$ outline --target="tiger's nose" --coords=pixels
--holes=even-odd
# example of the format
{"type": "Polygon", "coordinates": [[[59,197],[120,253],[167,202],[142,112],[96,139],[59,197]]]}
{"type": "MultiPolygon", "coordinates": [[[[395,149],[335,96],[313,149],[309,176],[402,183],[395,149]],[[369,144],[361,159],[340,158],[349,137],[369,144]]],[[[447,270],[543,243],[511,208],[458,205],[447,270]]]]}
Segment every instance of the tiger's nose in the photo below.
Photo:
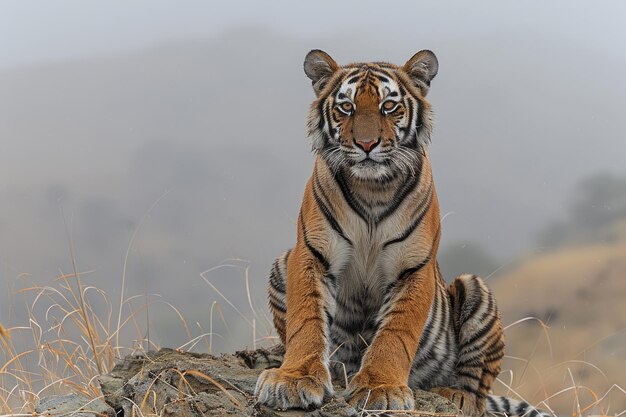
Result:
{"type": "Polygon", "coordinates": [[[380,138],[376,140],[366,141],[364,141],[354,140],[355,145],[356,145],[362,149],[367,153],[368,153],[379,144],[381,140],[380,141],[380,138]]]}

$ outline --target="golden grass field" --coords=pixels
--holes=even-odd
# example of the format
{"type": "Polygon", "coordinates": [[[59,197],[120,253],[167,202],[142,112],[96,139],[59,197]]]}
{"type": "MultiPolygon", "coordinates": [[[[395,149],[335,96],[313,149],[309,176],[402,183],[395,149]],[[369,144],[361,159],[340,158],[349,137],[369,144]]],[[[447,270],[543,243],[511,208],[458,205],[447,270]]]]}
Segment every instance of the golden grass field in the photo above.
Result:
{"type": "MultiPolygon", "coordinates": [[[[577,416],[626,414],[626,304],[623,300],[626,293],[626,243],[565,248],[523,259],[487,281],[496,293],[507,330],[507,357],[494,392],[523,398],[557,414],[577,416]]],[[[130,353],[160,347],[151,341],[143,324],[151,315],[144,295],[122,296],[122,309],[98,288],[86,286],[80,274],[61,275],[49,286],[33,285],[18,291],[30,297],[30,321],[11,327],[0,326],[0,415],[31,415],[38,397],[73,391],[92,397],[98,396],[97,375],[110,371],[116,359],[130,353]],[[119,343],[134,334],[130,343],[119,343]]],[[[174,306],[169,306],[188,336],[178,347],[203,351],[211,350],[211,331],[193,336],[184,318],[174,306]]],[[[270,345],[275,339],[271,333],[252,341],[252,345],[270,345]]],[[[245,319],[253,325],[266,317],[265,312],[256,312],[249,302],[255,316],[245,319]]],[[[222,315],[218,304],[212,311],[216,317],[222,315]]],[[[220,291],[208,281],[213,291],[220,291]]]]}
{"type": "Polygon", "coordinates": [[[582,415],[598,414],[619,415],[626,413],[626,304],[626,243],[565,248],[525,259],[490,284],[496,294],[507,329],[507,357],[501,379],[513,387],[517,393],[534,402],[549,398],[550,407],[561,414],[582,415]],[[525,317],[523,322],[510,326],[525,317]]]}

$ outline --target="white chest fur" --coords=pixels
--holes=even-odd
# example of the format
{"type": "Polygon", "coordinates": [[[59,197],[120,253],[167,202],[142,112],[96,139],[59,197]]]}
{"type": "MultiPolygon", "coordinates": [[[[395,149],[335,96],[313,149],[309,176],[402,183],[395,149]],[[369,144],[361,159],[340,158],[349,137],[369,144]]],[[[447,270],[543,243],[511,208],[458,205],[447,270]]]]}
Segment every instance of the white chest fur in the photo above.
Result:
{"type": "Polygon", "coordinates": [[[391,245],[386,247],[385,243],[396,237],[396,228],[393,223],[399,221],[394,215],[377,226],[370,226],[358,216],[350,216],[348,221],[342,225],[343,231],[349,242],[338,236],[331,237],[332,253],[330,261],[330,271],[336,277],[337,289],[337,295],[339,302],[360,299],[371,308],[380,307],[385,291],[389,284],[395,280],[401,270],[401,245],[391,245]]]}

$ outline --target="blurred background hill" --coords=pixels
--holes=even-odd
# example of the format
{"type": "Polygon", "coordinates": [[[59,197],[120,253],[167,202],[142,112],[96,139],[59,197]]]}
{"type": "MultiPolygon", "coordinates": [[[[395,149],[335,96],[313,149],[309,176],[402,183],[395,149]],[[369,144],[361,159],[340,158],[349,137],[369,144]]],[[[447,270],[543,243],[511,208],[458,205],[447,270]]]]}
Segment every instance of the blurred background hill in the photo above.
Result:
{"type": "MultiPolygon", "coordinates": [[[[506,325],[536,316],[549,326],[550,344],[536,321],[530,319],[509,329],[509,355],[527,360],[508,359],[507,369],[514,369],[515,386],[526,396],[542,399],[538,374],[546,378],[544,393],[556,393],[571,369],[576,382],[606,389],[625,380],[626,212],[626,120],[622,115],[626,102],[623,4],[568,2],[505,4],[494,2],[419,4],[406,2],[385,8],[374,2],[350,3],[319,2],[297,6],[279,0],[263,6],[250,2],[191,2],[141,1],[121,7],[105,2],[13,2],[0,4],[0,286],[0,322],[9,328],[27,320],[31,296],[18,291],[34,284],[52,285],[58,275],[72,271],[65,221],[85,283],[105,290],[111,300],[119,299],[124,274],[126,295],[142,294],[162,301],[151,308],[150,333],[157,344],[177,347],[187,340],[178,317],[164,302],[172,303],[186,317],[195,336],[209,329],[212,302],[220,302],[227,324],[214,317],[214,351],[228,350],[263,342],[266,274],[273,259],[294,243],[296,211],[314,160],[304,133],[305,116],[313,94],[302,69],[303,56],[312,48],[325,49],[340,63],[381,59],[400,64],[420,49],[432,49],[441,61],[429,97],[436,113],[436,127],[430,151],[444,218],[440,262],[447,279],[465,271],[484,275],[496,291],[506,325]],[[227,299],[249,319],[259,309],[256,333],[223,298],[227,299]],[[218,294],[199,275],[203,276],[222,293],[218,294]]],[[[626,408],[625,396],[615,394],[614,406],[626,408]]],[[[143,318],[137,318],[139,328],[148,327],[143,318]]]]}

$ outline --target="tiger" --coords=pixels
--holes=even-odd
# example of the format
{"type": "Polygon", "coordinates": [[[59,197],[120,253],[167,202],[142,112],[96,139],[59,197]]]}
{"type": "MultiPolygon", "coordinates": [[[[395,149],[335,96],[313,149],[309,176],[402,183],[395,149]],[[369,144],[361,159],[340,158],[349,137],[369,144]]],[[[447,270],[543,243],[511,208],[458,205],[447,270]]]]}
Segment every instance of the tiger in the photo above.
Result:
{"type": "Polygon", "coordinates": [[[504,353],[504,331],[495,298],[483,280],[475,275],[460,275],[447,287],[436,259],[441,235],[440,211],[428,151],[433,129],[433,110],[426,96],[440,66],[433,51],[418,51],[401,67],[385,62],[352,63],[341,67],[325,51],[311,50],[304,60],[304,72],[311,81],[316,98],[311,105],[306,125],[315,158],[313,173],[306,185],[297,223],[296,246],[282,254],[273,264],[268,283],[269,303],[275,329],[286,352],[281,366],[261,372],[254,391],[259,403],[279,409],[320,407],[328,396],[334,395],[332,381],[346,375],[349,380],[343,394],[351,405],[363,410],[413,410],[415,389],[430,390],[452,401],[465,416],[481,416],[487,412],[539,416],[543,413],[525,402],[489,394],[500,369],[504,353]]]}

